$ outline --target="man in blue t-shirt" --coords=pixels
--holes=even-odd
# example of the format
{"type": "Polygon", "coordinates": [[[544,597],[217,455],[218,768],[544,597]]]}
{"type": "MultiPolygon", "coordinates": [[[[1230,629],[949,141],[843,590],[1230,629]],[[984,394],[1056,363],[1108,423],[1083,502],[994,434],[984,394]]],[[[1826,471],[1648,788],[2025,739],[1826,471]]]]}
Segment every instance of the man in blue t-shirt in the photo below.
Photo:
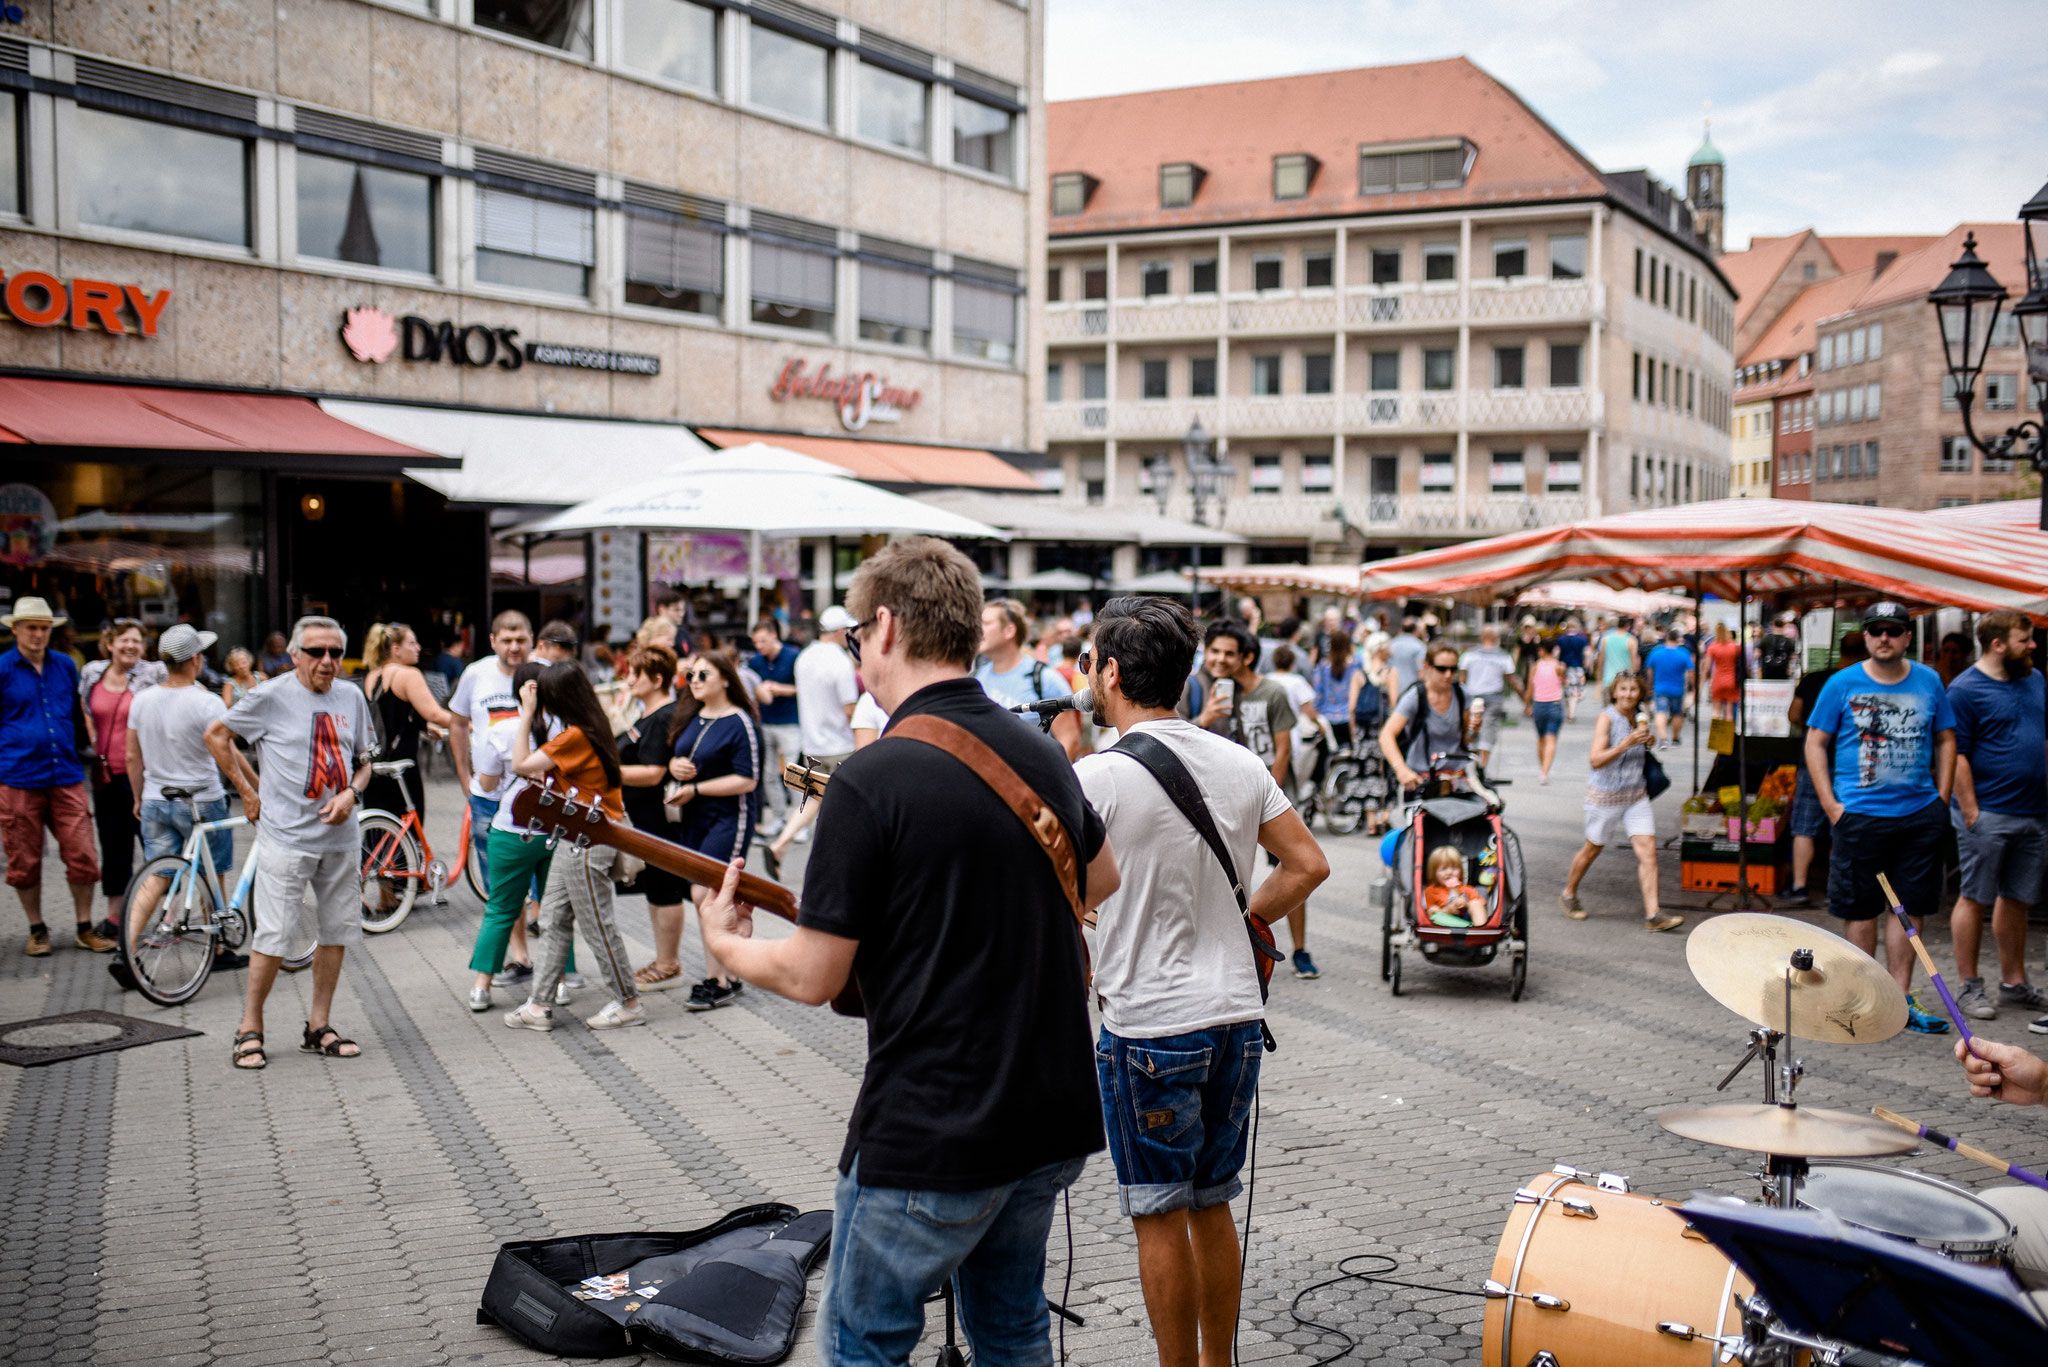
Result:
{"type": "Polygon", "coordinates": [[[773,616],[755,624],[750,635],[757,649],[744,663],[762,682],[757,692],[764,751],[763,806],[772,806],[775,812],[762,823],[761,834],[771,837],[779,833],[795,797],[779,780],[784,765],[796,759],[801,751],[795,670],[798,650],[783,641],[780,623],[773,616]]]}
{"type": "Polygon", "coordinates": [[[1644,667],[1650,679],[1654,718],[1653,723],[1659,746],[1676,746],[1680,743],[1688,698],[1694,690],[1694,655],[1683,643],[1683,634],[1675,628],[1666,633],[1665,641],[1649,652],[1644,667]]]}
{"type": "MultiPolygon", "coordinates": [[[[1956,759],[1952,820],[1958,843],[1962,888],[1950,916],[1954,956],[1962,984],[1957,1003],[1966,1014],[1979,1019],[1995,1019],[2001,1004],[2038,1012],[2048,1007],[2048,996],[2028,983],[2024,961],[2027,920],[2048,863],[2048,690],[2032,664],[2035,637],[2030,622],[2016,611],[1994,611],[1979,618],[1976,629],[1981,656],[1949,685],[1948,696],[1954,712],[1956,759]],[[1977,966],[1985,908],[1990,907],[2001,978],[1995,999],[1987,992],[1977,966]]],[[[2029,1026],[2037,1033],[2048,1033],[2048,1014],[2029,1026]]]]}
{"type": "MultiPolygon", "coordinates": [[[[1878,920],[1889,908],[1877,877],[1884,873],[1916,924],[1937,907],[1942,889],[1942,861],[1949,830],[1947,805],[1956,758],[1955,716],[1936,671],[1905,658],[1912,620],[1898,603],[1880,602],[1868,609],[1862,625],[1868,656],[1865,664],[1845,666],[1828,680],[1807,719],[1805,758],[1820,805],[1835,829],[1827,896],[1831,913],[1844,921],[1847,939],[1875,955],[1878,920]]],[[[1904,930],[1895,918],[1886,917],[1886,958],[1892,974],[1908,997],[1910,1029],[1938,1035],[1950,1029],[1947,1021],[1922,1011],[1910,995],[1914,957],[1904,930]]]]}
{"type": "MultiPolygon", "coordinates": [[[[1031,623],[1023,604],[1015,599],[998,599],[985,604],[982,611],[982,641],[973,676],[990,698],[1007,709],[1069,696],[1073,690],[1059,670],[1029,654],[1031,623]]],[[[1073,760],[1088,752],[1079,711],[1069,710],[1056,715],[1049,732],[1073,760]]],[[[1035,728],[1040,723],[1027,717],[1023,719],[1035,728]]]]}

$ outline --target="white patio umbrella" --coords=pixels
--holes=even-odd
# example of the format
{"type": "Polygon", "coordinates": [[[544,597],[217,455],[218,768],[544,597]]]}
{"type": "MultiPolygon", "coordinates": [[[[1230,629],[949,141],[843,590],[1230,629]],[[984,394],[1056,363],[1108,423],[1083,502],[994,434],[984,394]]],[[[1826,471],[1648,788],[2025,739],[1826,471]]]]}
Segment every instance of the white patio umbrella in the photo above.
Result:
{"type": "Polygon", "coordinates": [[[1089,591],[1095,587],[1097,581],[1085,574],[1062,567],[1038,571],[1009,581],[1008,587],[1014,591],[1062,593],[1077,593],[1089,591]]]}
{"type": "Polygon", "coordinates": [[[1006,539],[1006,534],[988,525],[849,478],[822,474],[727,469],[667,475],[590,500],[516,528],[516,534],[538,536],[588,533],[601,530],[738,532],[749,535],[749,618],[759,607],[760,538],[904,533],[975,539],[1006,539]]]}

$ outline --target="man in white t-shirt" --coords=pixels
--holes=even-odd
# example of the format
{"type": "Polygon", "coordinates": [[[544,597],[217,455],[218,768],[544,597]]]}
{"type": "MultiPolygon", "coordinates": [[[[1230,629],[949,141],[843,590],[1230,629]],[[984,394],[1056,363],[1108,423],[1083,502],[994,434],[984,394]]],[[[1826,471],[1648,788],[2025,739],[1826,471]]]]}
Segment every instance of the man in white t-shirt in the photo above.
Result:
{"type": "Polygon", "coordinates": [[[1274,668],[1265,678],[1283,688],[1295,717],[1289,749],[1289,773],[1282,787],[1292,797],[1300,793],[1317,768],[1317,752],[1322,740],[1321,722],[1315,704],[1315,688],[1296,671],[1297,657],[1293,646],[1284,643],[1275,648],[1272,656],[1274,668]]]}
{"type": "MultiPolygon", "coordinates": [[[[853,659],[846,646],[847,632],[857,624],[843,606],[834,603],[819,615],[819,637],[799,652],[794,668],[800,744],[805,758],[828,772],[849,757],[856,748],[850,720],[861,691],[853,659]]],[[[782,830],[767,848],[770,876],[779,872],[780,862],[793,842],[805,837],[820,804],[806,803],[786,820],[782,830]]]]}
{"type": "Polygon", "coordinates": [[[1471,704],[1484,704],[1484,714],[1475,750],[1480,767],[1485,768],[1496,745],[1505,709],[1506,694],[1511,690],[1519,697],[1525,697],[1525,685],[1515,672],[1513,659],[1501,646],[1501,629],[1496,623],[1481,627],[1478,646],[1465,652],[1460,660],[1461,679],[1471,704]]]}
{"type": "Polygon", "coordinates": [[[1188,772],[1233,863],[1231,874],[1145,765],[1114,750],[1085,757],[1075,767],[1086,795],[1107,826],[1124,880],[1098,910],[1094,967],[1103,1024],[1097,1051],[1103,1110],[1123,1211],[1135,1225],[1144,1298],[1162,1364],[1226,1360],[1238,1305],[1241,1271],[1230,1202],[1240,1191],[1249,1117],[1263,1051],[1263,993],[1234,886],[1248,878],[1260,846],[1278,858],[1277,868],[1249,897],[1249,915],[1270,923],[1302,903],[1329,873],[1327,860],[1265,765],[1249,749],[1176,715],[1189,660],[1199,647],[1194,621],[1182,605],[1162,597],[1119,597],[1104,605],[1095,622],[1090,674],[1097,724],[1162,743],[1188,772]]]}
{"type": "MultiPolygon", "coordinates": [[[[486,837],[503,795],[485,790],[476,777],[491,726],[519,715],[520,705],[513,687],[513,672],[531,655],[535,642],[530,620],[520,611],[507,610],[493,618],[490,640],[494,653],[466,667],[447,706],[452,715],[449,749],[457,777],[467,793],[471,812],[471,856],[486,875],[484,886],[489,887],[485,850],[486,837]]],[[[514,934],[514,959],[526,961],[523,923],[514,934]]]]}

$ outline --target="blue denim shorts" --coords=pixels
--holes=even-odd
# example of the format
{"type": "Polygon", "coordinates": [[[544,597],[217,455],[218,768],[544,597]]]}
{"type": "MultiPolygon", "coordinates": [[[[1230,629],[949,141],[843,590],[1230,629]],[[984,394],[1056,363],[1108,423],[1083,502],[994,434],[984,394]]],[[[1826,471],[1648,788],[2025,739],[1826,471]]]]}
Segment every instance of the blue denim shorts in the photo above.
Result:
{"type": "Polygon", "coordinates": [[[1668,693],[1658,692],[1653,695],[1653,709],[1657,715],[1683,717],[1685,711],[1687,695],[1683,693],[1668,693]]]}
{"type": "Polygon", "coordinates": [[[1532,704],[1532,716],[1538,738],[1559,735],[1565,719],[1565,704],[1561,702],[1536,702],[1532,704]]]}
{"type": "Polygon", "coordinates": [[[1127,1218],[1228,1204],[1243,1188],[1238,1175],[1247,1155],[1247,1127],[1264,1050],[1259,1021],[1149,1039],[1125,1039],[1103,1030],[1097,1043],[1096,1058],[1109,1148],[1119,1185],[1120,1209],[1127,1218]]]}
{"type": "Polygon", "coordinates": [[[1816,839],[1828,830],[1828,823],[1824,811],[1820,805],[1809,771],[1803,763],[1799,766],[1790,817],[1790,828],[1794,837],[1816,839]]]}

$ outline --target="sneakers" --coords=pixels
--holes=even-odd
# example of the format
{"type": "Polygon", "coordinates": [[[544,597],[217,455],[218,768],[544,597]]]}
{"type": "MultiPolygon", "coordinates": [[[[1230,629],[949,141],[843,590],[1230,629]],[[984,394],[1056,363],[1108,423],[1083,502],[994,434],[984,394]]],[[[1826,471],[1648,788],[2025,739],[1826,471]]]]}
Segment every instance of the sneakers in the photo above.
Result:
{"type": "Polygon", "coordinates": [[[551,1012],[528,1001],[504,1016],[503,1021],[508,1028],[548,1032],[556,1028],[551,1012]]]}
{"type": "Polygon", "coordinates": [[[1589,915],[1577,894],[1560,892],[1559,899],[1564,914],[1570,919],[1584,921],[1589,915]]]}
{"type": "Polygon", "coordinates": [[[685,1009],[695,1012],[705,1012],[730,1004],[740,995],[744,985],[737,981],[722,985],[714,978],[707,978],[693,987],[685,1009]]]}
{"type": "Polygon", "coordinates": [[[561,980],[563,984],[572,989],[581,989],[587,984],[584,975],[574,971],[566,971],[561,980]]]}
{"type": "Polygon", "coordinates": [[[558,984],[554,994],[554,1003],[558,1006],[568,1006],[572,999],[572,985],[565,976],[558,984]]]}
{"type": "Polygon", "coordinates": [[[1972,1019],[1985,1020],[1997,1019],[1998,1007],[1987,994],[1982,977],[1963,979],[1961,991],[1957,993],[1957,1002],[1961,1012],[1972,1019]]]}
{"type": "Polygon", "coordinates": [[[51,953],[51,943],[47,926],[43,925],[30,926],[23,951],[24,955],[30,957],[45,957],[51,953]]]}
{"type": "Polygon", "coordinates": [[[1319,978],[1319,970],[1306,949],[1295,949],[1291,959],[1293,970],[1297,978],[1305,980],[1313,980],[1319,978]]]}
{"type": "Polygon", "coordinates": [[[1680,928],[1684,923],[1684,918],[1677,914],[1664,914],[1659,916],[1645,919],[1643,923],[1645,929],[1654,932],[1667,932],[1680,928]]]}
{"type": "Polygon", "coordinates": [[[643,1009],[637,1002],[629,1007],[615,1000],[608,1003],[596,1013],[584,1021],[591,1030],[606,1030],[645,1025],[646,1021],[643,1009]]]}
{"type": "Polygon", "coordinates": [[[76,932],[76,945],[93,953],[111,953],[119,946],[117,941],[102,934],[90,924],[81,923],[76,932]]]}
{"type": "Polygon", "coordinates": [[[1787,888],[1786,894],[1776,900],[1779,906],[1789,908],[1811,908],[1814,904],[1810,890],[1803,886],[1787,888]]]}
{"type": "Polygon", "coordinates": [[[480,1013],[490,1010],[493,1004],[490,986],[474,987],[468,995],[467,1001],[468,1009],[475,1013],[480,1013]]]}
{"type": "Polygon", "coordinates": [[[1948,1033],[1951,1028],[1950,1023],[1942,1018],[1928,1013],[1921,1009],[1915,996],[1908,994],[1908,1016],[1907,1029],[1913,1032],[1930,1035],[1939,1035],[1948,1033]]]}
{"type": "Polygon", "coordinates": [[[534,974],[530,963],[506,963],[503,969],[492,977],[492,986],[508,988],[523,986],[529,982],[534,974]]]}
{"type": "Polygon", "coordinates": [[[1997,999],[1999,1006],[2010,1006],[2026,1010],[2048,1010],[2048,996],[2029,982],[2017,984],[2003,984],[1999,986],[1997,999]]]}
{"type": "Polygon", "coordinates": [[[2048,1015],[2044,1015],[2029,1022],[2028,1028],[2031,1033],[2048,1035],[2048,1015]]]}

